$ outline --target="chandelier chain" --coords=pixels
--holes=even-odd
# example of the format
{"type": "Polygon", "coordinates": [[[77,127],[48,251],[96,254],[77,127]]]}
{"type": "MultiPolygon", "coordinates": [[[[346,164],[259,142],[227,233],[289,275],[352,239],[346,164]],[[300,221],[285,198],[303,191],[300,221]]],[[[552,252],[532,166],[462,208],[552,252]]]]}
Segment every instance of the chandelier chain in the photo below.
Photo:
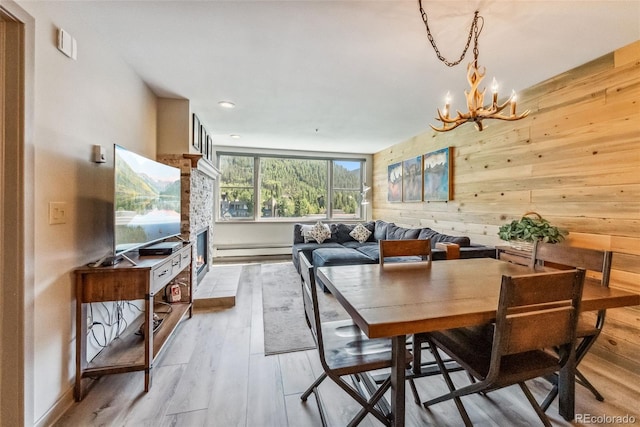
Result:
{"type": "Polygon", "coordinates": [[[449,67],[457,66],[464,59],[473,38],[474,40],[474,46],[473,50],[474,56],[474,62],[477,62],[478,52],[478,38],[484,23],[483,17],[479,16],[479,11],[475,11],[474,18],[471,26],[466,44],[463,51],[458,60],[452,62],[447,60],[440,52],[437,46],[434,38],[431,32],[428,22],[428,17],[422,5],[422,0],[418,0],[419,2],[420,12],[427,31],[427,37],[431,44],[439,60],[449,67]],[[478,27],[478,20],[482,19],[482,25],[478,27]]]}

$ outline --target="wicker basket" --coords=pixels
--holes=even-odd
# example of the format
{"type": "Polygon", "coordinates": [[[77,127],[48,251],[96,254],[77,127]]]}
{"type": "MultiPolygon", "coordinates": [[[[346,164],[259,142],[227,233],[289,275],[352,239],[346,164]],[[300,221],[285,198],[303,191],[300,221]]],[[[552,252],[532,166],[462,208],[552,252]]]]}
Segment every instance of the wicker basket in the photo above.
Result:
{"type": "MultiPolygon", "coordinates": [[[[532,252],[534,246],[534,242],[530,241],[526,241],[521,239],[514,239],[509,241],[509,245],[513,248],[517,250],[532,252]]],[[[542,216],[536,212],[531,211],[525,213],[522,218],[529,216],[534,216],[538,220],[543,220],[542,216]]]]}
{"type": "Polygon", "coordinates": [[[514,249],[523,251],[532,252],[533,250],[534,242],[527,241],[520,239],[515,239],[508,242],[510,246],[514,249]]]}

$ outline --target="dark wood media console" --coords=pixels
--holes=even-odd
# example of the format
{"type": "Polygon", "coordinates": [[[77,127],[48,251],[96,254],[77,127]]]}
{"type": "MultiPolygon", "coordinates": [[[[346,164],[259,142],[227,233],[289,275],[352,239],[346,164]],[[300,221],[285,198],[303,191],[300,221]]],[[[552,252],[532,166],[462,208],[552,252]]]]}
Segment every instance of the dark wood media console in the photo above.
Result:
{"type": "Polygon", "coordinates": [[[167,340],[172,336],[178,324],[187,314],[191,317],[193,301],[192,290],[192,244],[184,243],[181,249],[169,255],[143,256],[130,256],[135,265],[126,260],[110,267],[82,267],[75,270],[76,280],[76,374],[74,396],[77,402],[84,398],[83,379],[134,371],[145,371],[144,390],[148,391],[151,386],[151,372],[154,359],[158,356],[167,340]],[[113,341],[96,356],[91,362],[87,362],[87,305],[94,302],[127,301],[144,299],[144,337],[135,334],[142,322],[134,322],[118,339],[113,341]],[[186,288],[181,285],[181,301],[172,303],[170,312],[166,313],[165,306],[157,302],[165,295],[165,287],[174,281],[178,276],[183,277],[186,288]],[[162,323],[154,334],[153,330],[153,310],[163,311],[162,323]],[[157,310],[160,305],[163,309],[157,310]]]}

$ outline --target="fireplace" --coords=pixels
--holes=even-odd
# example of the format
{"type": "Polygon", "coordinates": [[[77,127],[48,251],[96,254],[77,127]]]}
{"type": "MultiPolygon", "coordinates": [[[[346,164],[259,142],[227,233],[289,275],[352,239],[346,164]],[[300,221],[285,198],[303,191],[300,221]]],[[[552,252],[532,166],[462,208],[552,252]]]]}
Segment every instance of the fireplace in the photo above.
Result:
{"type": "Polygon", "coordinates": [[[197,232],[196,238],[196,272],[197,282],[199,283],[209,270],[209,255],[208,251],[209,243],[209,226],[197,232]]]}

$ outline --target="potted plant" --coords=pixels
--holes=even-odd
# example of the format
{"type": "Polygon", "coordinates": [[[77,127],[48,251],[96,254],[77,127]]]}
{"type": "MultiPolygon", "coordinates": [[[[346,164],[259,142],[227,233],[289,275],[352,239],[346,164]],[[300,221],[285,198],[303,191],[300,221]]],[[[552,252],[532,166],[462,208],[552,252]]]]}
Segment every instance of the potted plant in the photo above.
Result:
{"type": "Polygon", "coordinates": [[[501,239],[509,242],[512,247],[521,250],[532,250],[534,241],[542,241],[546,243],[557,243],[563,241],[568,232],[550,224],[550,223],[535,212],[526,212],[520,220],[514,220],[507,224],[500,226],[498,235],[501,239]]]}

